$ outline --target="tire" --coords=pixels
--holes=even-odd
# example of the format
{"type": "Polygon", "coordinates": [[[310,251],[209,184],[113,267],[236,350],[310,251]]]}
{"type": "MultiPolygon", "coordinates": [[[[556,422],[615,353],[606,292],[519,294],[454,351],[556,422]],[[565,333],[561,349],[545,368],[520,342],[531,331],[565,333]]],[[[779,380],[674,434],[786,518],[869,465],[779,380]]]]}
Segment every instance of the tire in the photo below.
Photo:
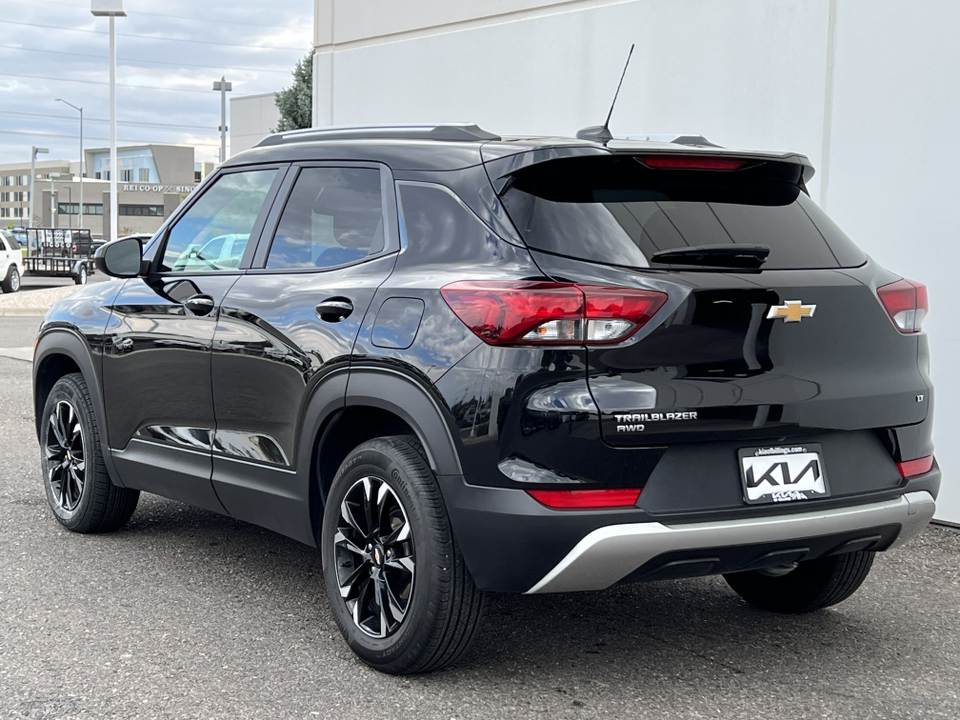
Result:
{"type": "Polygon", "coordinates": [[[20,274],[16,265],[11,263],[6,278],[0,283],[0,287],[4,293],[15,293],[19,291],[21,282],[20,274]]]}
{"type": "Polygon", "coordinates": [[[873,563],[875,553],[871,551],[859,551],[812,560],[801,561],[796,568],[782,575],[775,575],[762,571],[750,571],[723,575],[732,589],[745,601],[761,609],[775,612],[797,614],[810,612],[839,603],[851,596],[860,586],[867,576],[873,563]]]}
{"type": "Polygon", "coordinates": [[[324,580],[334,618],[346,642],[361,660],[379,671],[395,675],[430,672],[451,665],[461,657],[475,637],[485,613],[486,595],[476,588],[459,551],[435,477],[417,440],[404,436],[390,436],[367,441],[349,453],[334,478],[325,504],[321,543],[324,580]],[[370,523],[375,511],[381,520],[370,523]]]}
{"type": "Polygon", "coordinates": [[[132,516],[139,498],[139,491],[117,487],[111,482],[101,454],[99,434],[88,389],[83,376],[76,373],[62,377],[53,387],[44,406],[41,428],[41,459],[46,495],[53,514],[63,527],[78,533],[97,533],[113,531],[123,526],[132,516]]]}
{"type": "Polygon", "coordinates": [[[77,273],[74,277],[74,282],[78,285],[86,285],[88,276],[87,274],[87,270],[85,265],[81,265],[81,266],[77,273]]]}

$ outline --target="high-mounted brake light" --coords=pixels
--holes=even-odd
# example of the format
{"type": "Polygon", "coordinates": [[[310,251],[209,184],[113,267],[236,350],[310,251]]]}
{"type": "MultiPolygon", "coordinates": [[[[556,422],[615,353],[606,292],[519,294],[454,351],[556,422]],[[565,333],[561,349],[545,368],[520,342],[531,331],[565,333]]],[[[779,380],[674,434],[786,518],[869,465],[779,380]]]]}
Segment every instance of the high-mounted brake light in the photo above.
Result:
{"type": "Polygon", "coordinates": [[[614,489],[543,490],[527,490],[528,494],[545,506],[552,509],[603,509],[631,507],[635,506],[641,493],[641,489],[627,489],[618,488],[614,489]]]}
{"type": "Polygon", "coordinates": [[[920,331],[929,307],[927,289],[925,285],[905,279],[877,288],[877,295],[888,314],[899,330],[904,333],[912,333],[920,331]]]}
{"type": "Polygon", "coordinates": [[[902,477],[907,478],[913,477],[925,474],[933,468],[934,456],[931,455],[912,460],[905,461],[897,463],[897,467],[902,477]]]}
{"type": "Polygon", "coordinates": [[[621,342],[631,336],[651,318],[667,300],[666,293],[630,288],[604,287],[549,282],[461,281],[443,287],[440,294],[460,320],[485,342],[491,345],[601,345],[621,342]]]}
{"type": "Polygon", "coordinates": [[[747,164],[747,161],[738,158],[707,156],[681,155],[645,155],[640,158],[643,164],[653,169],[682,169],[697,170],[730,171],[738,170],[747,164]]]}

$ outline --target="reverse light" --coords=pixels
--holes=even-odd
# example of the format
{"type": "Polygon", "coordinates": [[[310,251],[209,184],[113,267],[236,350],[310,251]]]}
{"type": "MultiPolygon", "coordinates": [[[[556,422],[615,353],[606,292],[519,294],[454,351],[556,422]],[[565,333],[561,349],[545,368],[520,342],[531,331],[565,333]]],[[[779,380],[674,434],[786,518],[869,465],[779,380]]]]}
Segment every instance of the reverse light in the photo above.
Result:
{"type": "Polygon", "coordinates": [[[642,490],[635,488],[629,489],[615,488],[617,489],[535,490],[527,490],[527,493],[544,506],[553,509],[601,509],[635,507],[642,490]]]}
{"type": "Polygon", "coordinates": [[[728,157],[681,155],[643,155],[640,159],[643,164],[652,169],[682,169],[697,170],[730,171],[738,170],[746,165],[747,161],[741,159],[728,157]]]}
{"type": "Polygon", "coordinates": [[[440,294],[460,320],[486,343],[493,345],[567,345],[577,344],[598,345],[622,342],[647,323],[667,300],[666,293],[630,288],[603,287],[550,282],[460,281],[443,287],[440,294]]]}
{"type": "Polygon", "coordinates": [[[904,333],[912,333],[921,331],[923,321],[928,311],[928,297],[926,285],[905,279],[877,288],[877,295],[888,314],[900,331],[904,333]]]}
{"type": "Polygon", "coordinates": [[[905,461],[896,463],[899,471],[903,478],[908,478],[925,474],[932,469],[935,456],[931,455],[912,460],[905,461]]]}

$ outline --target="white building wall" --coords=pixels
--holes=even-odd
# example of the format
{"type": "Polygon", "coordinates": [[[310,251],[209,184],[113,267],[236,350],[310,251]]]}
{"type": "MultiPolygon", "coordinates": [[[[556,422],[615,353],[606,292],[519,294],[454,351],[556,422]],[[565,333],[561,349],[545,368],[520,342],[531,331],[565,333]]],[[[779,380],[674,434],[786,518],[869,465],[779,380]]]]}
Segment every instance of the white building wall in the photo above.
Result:
{"type": "Polygon", "coordinates": [[[951,41],[951,29],[960,26],[960,6],[929,0],[665,0],[546,2],[542,0],[413,0],[400,4],[384,0],[316,0],[315,125],[469,120],[493,132],[572,135],[578,128],[603,122],[631,42],[637,45],[611,125],[614,133],[699,133],[724,146],[801,151],[830,177],[824,195],[820,175],[810,184],[811,192],[861,245],[885,266],[928,284],[931,294],[930,330],[937,392],[937,457],[945,473],[938,517],[960,523],[960,447],[952,441],[960,429],[960,383],[951,369],[960,364],[960,324],[949,316],[950,277],[959,260],[956,243],[958,215],[948,200],[959,188],[953,172],[960,153],[960,138],[950,127],[960,111],[955,75],[960,63],[960,44],[951,41]]]}
{"type": "Polygon", "coordinates": [[[234,97],[230,97],[230,116],[228,146],[228,157],[251,148],[278,126],[280,115],[276,106],[274,92],[254,95],[234,97]]]}

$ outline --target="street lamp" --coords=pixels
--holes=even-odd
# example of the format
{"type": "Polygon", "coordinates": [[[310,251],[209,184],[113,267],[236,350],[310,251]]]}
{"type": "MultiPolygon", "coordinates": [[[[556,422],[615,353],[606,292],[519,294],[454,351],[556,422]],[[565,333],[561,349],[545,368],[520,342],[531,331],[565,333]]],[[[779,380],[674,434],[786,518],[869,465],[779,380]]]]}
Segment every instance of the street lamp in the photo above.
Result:
{"type": "Polygon", "coordinates": [[[212,90],[221,92],[221,122],[220,126],[221,140],[221,144],[220,163],[226,162],[226,132],[227,128],[226,121],[226,92],[232,91],[232,83],[225,80],[223,75],[220,81],[214,81],[212,90]]]}
{"type": "Polygon", "coordinates": [[[50,226],[53,228],[57,228],[56,219],[56,193],[54,181],[60,177],[60,173],[52,172],[48,175],[50,182],[50,198],[51,220],[50,226]]]}
{"type": "Polygon", "coordinates": [[[83,134],[83,108],[76,106],[65,100],[57,98],[56,101],[61,102],[71,107],[79,112],[80,118],[80,162],[79,169],[80,181],[79,194],[80,196],[78,214],[78,229],[83,227],[82,215],[83,209],[83,173],[84,157],[83,134]]]}
{"type": "Polygon", "coordinates": [[[110,73],[109,77],[110,113],[110,166],[109,170],[110,180],[110,233],[111,239],[117,239],[118,211],[117,179],[116,120],[116,58],[115,35],[115,18],[127,16],[122,6],[122,0],[91,0],[91,12],[95,17],[109,17],[109,61],[110,73]]]}
{"type": "Polygon", "coordinates": [[[33,227],[34,207],[34,194],[35,172],[35,164],[37,154],[46,154],[50,151],[46,148],[40,148],[33,146],[31,150],[31,166],[29,182],[29,199],[28,208],[29,216],[25,227],[33,227]]]}

